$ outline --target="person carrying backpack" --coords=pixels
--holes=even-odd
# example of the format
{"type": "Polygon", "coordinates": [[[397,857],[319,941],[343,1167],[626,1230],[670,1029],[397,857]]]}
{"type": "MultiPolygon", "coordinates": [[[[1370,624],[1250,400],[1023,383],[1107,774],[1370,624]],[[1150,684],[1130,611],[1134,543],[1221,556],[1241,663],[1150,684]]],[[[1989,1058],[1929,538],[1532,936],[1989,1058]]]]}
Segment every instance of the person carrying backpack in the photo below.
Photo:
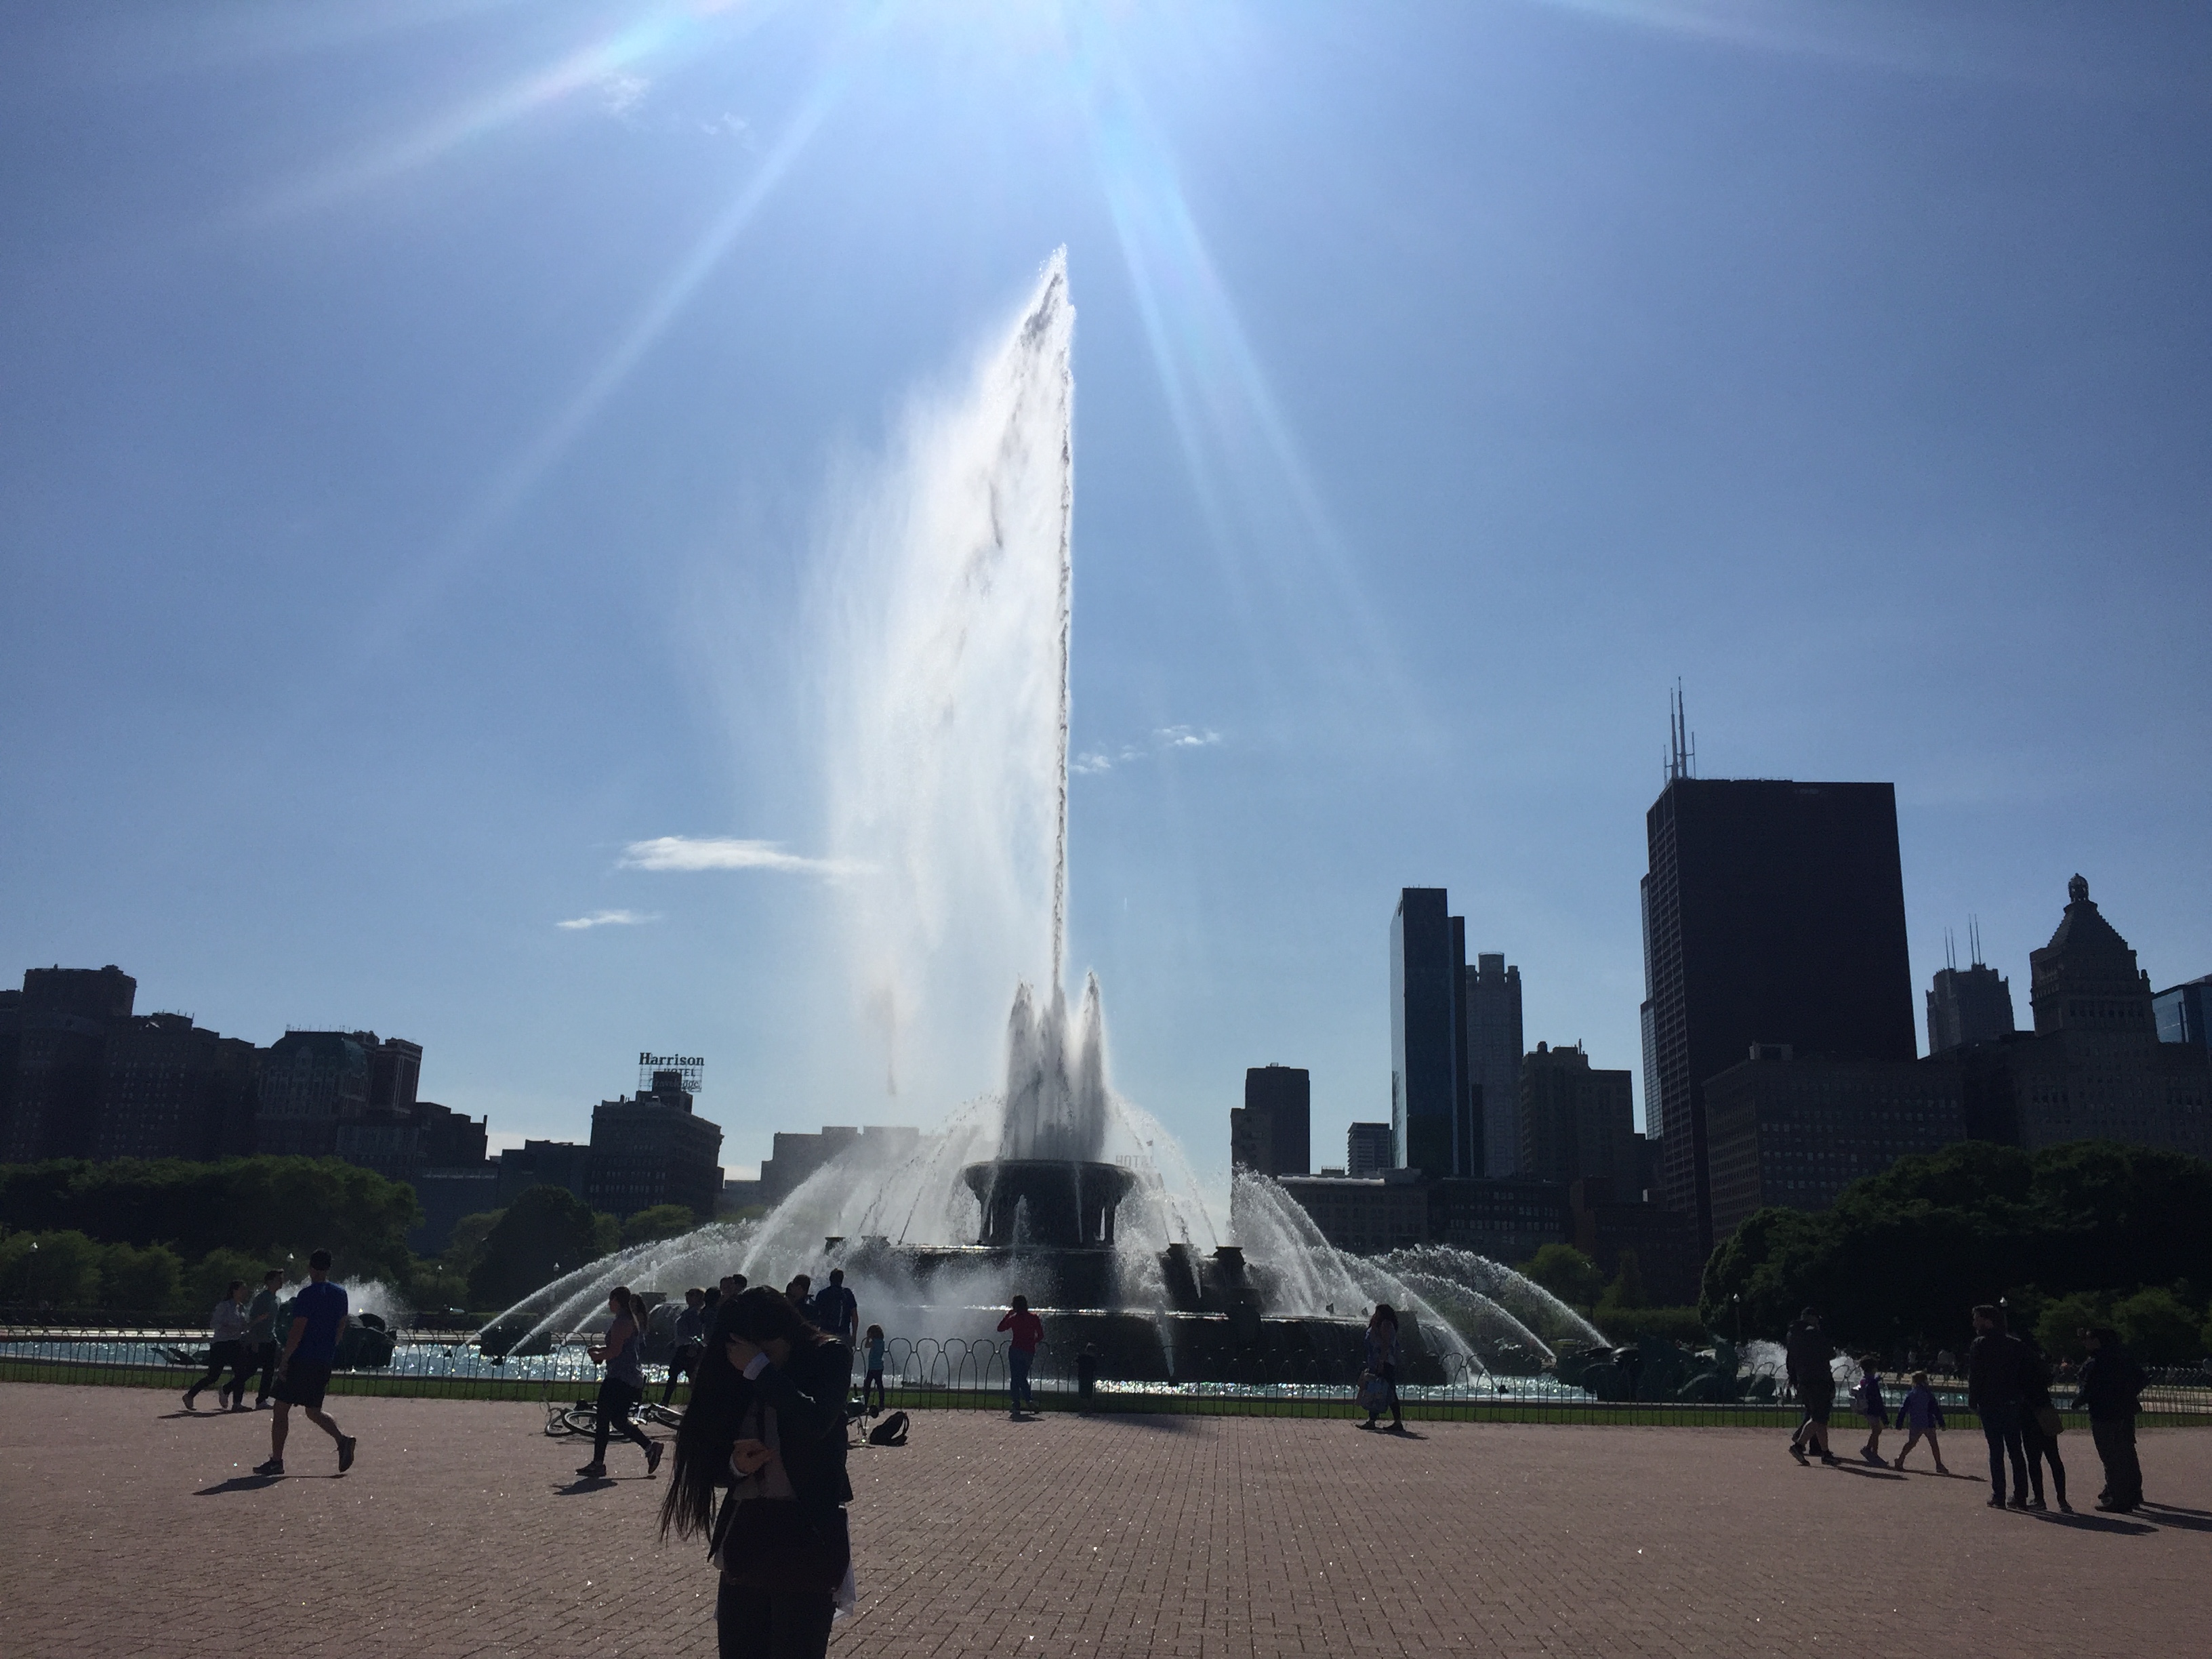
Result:
{"type": "Polygon", "coordinates": [[[2089,1414],[2093,1440],[2105,1470],[2106,1487],[2094,1506],[2100,1511],[2126,1514],[2142,1502],[2142,1473],[2136,1449],[2135,1420],[2145,1376],[2112,1327],[2097,1327],[2081,1333],[2089,1354],[2081,1369],[2075,1407],[2089,1414]]]}

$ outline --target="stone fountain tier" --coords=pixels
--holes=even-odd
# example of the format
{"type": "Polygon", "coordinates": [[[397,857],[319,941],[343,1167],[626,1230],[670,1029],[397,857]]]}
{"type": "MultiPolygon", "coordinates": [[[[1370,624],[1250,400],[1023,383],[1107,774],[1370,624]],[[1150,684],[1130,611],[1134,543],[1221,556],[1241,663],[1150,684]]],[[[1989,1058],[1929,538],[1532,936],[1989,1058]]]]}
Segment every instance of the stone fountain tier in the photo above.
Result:
{"type": "Polygon", "coordinates": [[[1115,1209],[1136,1182],[1133,1174],[1120,1166],[1103,1162],[1036,1159],[1000,1159],[965,1165],[961,1173],[964,1183],[976,1196],[982,1211],[981,1245],[991,1248],[1112,1249],[1115,1209]]]}

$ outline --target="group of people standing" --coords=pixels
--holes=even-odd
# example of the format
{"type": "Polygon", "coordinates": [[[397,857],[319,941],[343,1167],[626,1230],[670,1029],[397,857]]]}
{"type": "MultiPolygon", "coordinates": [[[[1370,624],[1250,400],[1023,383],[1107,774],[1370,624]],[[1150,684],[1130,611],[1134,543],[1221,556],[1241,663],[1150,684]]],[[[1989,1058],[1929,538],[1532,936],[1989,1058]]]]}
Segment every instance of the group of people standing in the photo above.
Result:
{"type": "MultiPolygon", "coordinates": [[[[1984,1304],[1972,1310],[1976,1336],[1966,1359],[1967,1406],[1978,1415],[1989,1449],[1992,1508],[2045,1510],[2046,1483],[2059,1511],[2072,1513],[2058,1443],[2063,1425],[2051,1392],[2053,1366],[2032,1338],[2009,1332],[2003,1308],[1984,1304]]],[[[2101,1511],[2127,1513],[2142,1503],[2142,1474],[2136,1448],[2135,1422],[2144,1376],[2111,1328],[2099,1327],[2081,1333],[2088,1358],[2081,1368],[2075,1408],[2087,1413],[2106,1484],[2094,1506],[2101,1511]]],[[[1842,1462],[1829,1445],[1829,1425],[1835,1407],[1834,1351],[1815,1309],[1808,1308],[1788,1334],[1786,1372],[1804,1413],[1789,1449],[1802,1465],[1815,1455],[1830,1466],[1842,1462]]],[[[1919,1440],[1926,1438],[1938,1473],[1948,1474],[1938,1437],[1945,1419],[1926,1370],[1915,1370],[1893,1425],[1909,1436],[1890,1468],[1899,1471],[1919,1440]]],[[[1890,1421],[1877,1358],[1870,1355],[1858,1361],[1861,1374],[1850,1394],[1850,1410],[1869,1426],[1861,1460],[1881,1467],[1881,1439],[1890,1421]]]]}

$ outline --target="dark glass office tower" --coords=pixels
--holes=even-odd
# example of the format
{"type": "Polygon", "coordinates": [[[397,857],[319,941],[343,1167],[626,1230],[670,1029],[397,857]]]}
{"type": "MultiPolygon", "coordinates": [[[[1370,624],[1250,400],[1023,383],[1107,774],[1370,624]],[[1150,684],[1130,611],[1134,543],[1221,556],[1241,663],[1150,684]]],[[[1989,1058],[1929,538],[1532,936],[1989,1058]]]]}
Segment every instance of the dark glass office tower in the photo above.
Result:
{"type": "Polygon", "coordinates": [[[1395,1163],[1441,1176],[1459,1170],[1456,1140],[1464,1121],[1464,933],[1449,915],[1445,889],[1404,889],[1391,924],[1392,1118],[1395,1163]]]}
{"type": "Polygon", "coordinates": [[[1272,1177],[1310,1174],[1310,1080],[1309,1070],[1273,1064],[1247,1069],[1243,1107],[1231,1109],[1231,1164],[1272,1177]]]}
{"type": "Polygon", "coordinates": [[[1962,970],[1951,966],[1938,971],[1926,999],[1929,1048],[1931,1054],[2011,1034],[2016,1029],[2008,981],[1990,966],[1977,962],[1962,970]]]}
{"type": "Polygon", "coordinates": [[[1710,780],[1691,777],[1679,763],[1647,817],[1650,872],[1644,884],[1650,1042],[1657,1094],[1647,1097],[1647,1116],[1663,1138],[1660,1195],[1668,1207],[1694,1213],[1703,1249],[1714,1243],[1704,1091],[1706,1080],[1747,1057],[1753,1043],[1789,1044],[1800,1057],[1912,1060],[1917,1054],[1893,787],[1889,784],[1710,780]]]}

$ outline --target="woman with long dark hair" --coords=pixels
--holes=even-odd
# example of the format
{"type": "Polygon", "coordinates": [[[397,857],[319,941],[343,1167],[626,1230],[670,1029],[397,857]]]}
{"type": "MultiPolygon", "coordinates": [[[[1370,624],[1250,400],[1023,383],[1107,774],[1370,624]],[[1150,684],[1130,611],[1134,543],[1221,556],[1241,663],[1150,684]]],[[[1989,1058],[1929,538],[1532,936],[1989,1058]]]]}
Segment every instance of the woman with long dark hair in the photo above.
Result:
{"type": "Polygon", "coordinates": [[[626,1286],[614,1287],[608,1304],[614,1317],[605,1342],[588,1347],[590,1359],[605,1365],[606,1374],[599,1391],[594,1451],[592,1462],[576,1472],[588,1480],[606,1477],[605,1456],[611,1432],[618,1432],[640,1445],[645,1453],[648,1476],[656,1472],[664,1448],[636,1425],[629,1413],[644,1397],[645,1382],[641,1359],[647,1310],[626,1286]]]}
{"type": "Polygon", "coordinates": [[[677,1439],[672,1482],[662,1505],[662,1532],[707,1536],[721,1576],[715,1613],[721,1658],[821,1659],[838,1608],[852,1606],[845,1403],[849,1376],[846,1350],[802,1317],[785,1295],[758,1286],[720,1304],[677,1439]]]}

